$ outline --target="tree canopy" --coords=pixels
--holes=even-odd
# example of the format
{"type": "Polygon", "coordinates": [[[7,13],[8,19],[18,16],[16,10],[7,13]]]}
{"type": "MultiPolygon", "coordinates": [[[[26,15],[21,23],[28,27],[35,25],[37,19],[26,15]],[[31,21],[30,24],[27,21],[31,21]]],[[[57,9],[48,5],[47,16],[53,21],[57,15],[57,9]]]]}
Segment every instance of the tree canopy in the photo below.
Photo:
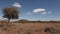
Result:
{"type": "Polygon", "coordinates": [[[13,7],[7,7],[3,9],[3,15],[4,13],[3,18],[6,18],[10,20],[11,19],[18,19],[18,13],[19,13],[17,8],[13,7]]]}

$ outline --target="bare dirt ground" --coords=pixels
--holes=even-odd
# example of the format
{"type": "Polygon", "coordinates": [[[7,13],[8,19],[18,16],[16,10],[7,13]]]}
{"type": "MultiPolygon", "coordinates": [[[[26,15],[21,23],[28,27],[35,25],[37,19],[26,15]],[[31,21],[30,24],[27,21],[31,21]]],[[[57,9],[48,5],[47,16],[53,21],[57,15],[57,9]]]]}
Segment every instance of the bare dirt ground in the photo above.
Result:
{"type": "Polygon", "coordinates": [[[0,23],[0,34],[60,34],[60,23],[0,23]],[[45,31],[45,30],[47,27],[48,29],[45,31]]]}

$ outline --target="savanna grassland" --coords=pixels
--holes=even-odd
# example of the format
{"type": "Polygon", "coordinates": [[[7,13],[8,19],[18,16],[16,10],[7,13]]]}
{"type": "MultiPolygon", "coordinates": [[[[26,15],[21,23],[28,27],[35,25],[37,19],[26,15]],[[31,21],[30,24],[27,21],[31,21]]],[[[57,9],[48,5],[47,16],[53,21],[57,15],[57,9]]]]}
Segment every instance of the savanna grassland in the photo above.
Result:
{"type": "Polygon", "coordinates": [[[28,23],[24,22],[26,23],[14,22],[0,22],[0,34],[60,34],[60,23],[58,21],[57,23],[55,22],[56,23],[50,22],[40,22],[32,23],[28,23]]]}

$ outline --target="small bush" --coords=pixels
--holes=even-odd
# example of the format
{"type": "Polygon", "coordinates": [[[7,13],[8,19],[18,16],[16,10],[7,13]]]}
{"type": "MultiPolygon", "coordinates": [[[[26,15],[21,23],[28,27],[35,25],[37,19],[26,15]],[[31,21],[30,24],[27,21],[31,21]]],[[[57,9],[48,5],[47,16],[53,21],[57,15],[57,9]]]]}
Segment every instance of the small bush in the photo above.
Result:
{"type": "Polygon", "coordinates": [[[31,32],[27,32],[26,34],[31,34],[31,32]]]}

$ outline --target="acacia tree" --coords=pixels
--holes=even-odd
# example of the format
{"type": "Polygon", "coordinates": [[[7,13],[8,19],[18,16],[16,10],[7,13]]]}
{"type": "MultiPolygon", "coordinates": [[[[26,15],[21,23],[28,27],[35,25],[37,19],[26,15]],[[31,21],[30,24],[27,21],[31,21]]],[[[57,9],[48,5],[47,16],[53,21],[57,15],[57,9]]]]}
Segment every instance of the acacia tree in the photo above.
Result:
{"type": "Polygon", "coordinates": [[[3,15],[4,13],[3,18],[7,18],[10,23],[10,19],[18,19],[18,12],[17,8],[13,7],[7,7],[3,9],[3,15]]]}

